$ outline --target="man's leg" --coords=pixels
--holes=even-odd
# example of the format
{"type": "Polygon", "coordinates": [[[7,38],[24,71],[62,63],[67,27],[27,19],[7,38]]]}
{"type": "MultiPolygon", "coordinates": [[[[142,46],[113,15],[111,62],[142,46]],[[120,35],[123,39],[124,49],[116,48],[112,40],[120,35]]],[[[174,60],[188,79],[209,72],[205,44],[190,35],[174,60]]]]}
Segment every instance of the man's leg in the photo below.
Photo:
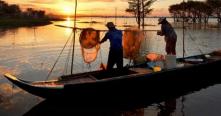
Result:
{"type": "Polygon", "coordinates": [[[168,56],[170,53],[170,44],[168,38],[169,37],[166,37],[164,38],[166,43],[165,50],[168,56]]]}
{"type": "Polygon", "coordinates": [[[173,38],[172,42],[171,43],[171,53],[174,55],[176,55],[176,46],[177,38],[173,38]]]}
{"type": "Polygon", "coordinates": [[[108,58],[107,70],[113,69],[113,67],[115,63],[115,59],[113,51],[110,50],[108,58]]]}
{"type": "Polygon", "coordinates": [[[166,43],[166,49],[165,47],[167,55],[170,55],[170,47],[171,49],[170,44],[168,40],[166,43]]]}
{"type": "Polygon", "coordinates": [[[117,67],[118,68],[123,68],[123,50],[120,50],[116,58],[118,59],[116,59],[117,67]]]}

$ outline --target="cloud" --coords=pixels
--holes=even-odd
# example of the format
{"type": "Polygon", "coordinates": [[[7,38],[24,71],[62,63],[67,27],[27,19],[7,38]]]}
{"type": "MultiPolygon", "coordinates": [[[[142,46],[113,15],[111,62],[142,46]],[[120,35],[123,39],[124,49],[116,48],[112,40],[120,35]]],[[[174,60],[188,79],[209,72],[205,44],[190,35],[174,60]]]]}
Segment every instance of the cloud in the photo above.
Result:
{"type": "Polygon", "coordinates": [[[42,1],[36,0],[29,0],[29,3],[33,3],[42,4],[54,4],[59,2],[61,0],[46,0],[42,1]]]}
{"type": "MultiPolygon", "coordinates": [[[[114,2],[116,0],[79,0],[79,2],[114,2]]],[[[72,0],[66,0],[69,1],[74,1],[72,0]]]]}
{"type": "MultiPolygon", "coordinates": [[[[78,2],[115,2],[115,0],[78,0],[78,2]]],[[[76,0],[64,0],[70,2],[74,2],[76,0]]]]}
{"type": "MultiPolygon", "coordinates": [[[[75,0],[46,0],[42,1],[36,0],[29,0],[29,3],[44,4],[56,4],[62,2],[76,3],[75,2],[75,0]]],[[[78,0],[78,2],[113,2],[116,0],[78,0]]]]}
{"type": "MultiPolygon", "coordinates": [[[[81,11],[78,13],[91,13],[90,9],[91,10],[92,10],[98,14],[114,14],[114,9],[117,8],[118,8],[118,14],[125,14],[125,9],[128,8],[128,0],[78,0],[78,11],[81,11]]],[[[24,9],[30,7],[40,10],[38,9],[45,10],[47,14],[48,13],[63,14],[63,9],[64,11],[65,7],[74,7],[75,1],[76,0],[3,0],[5,1],[12,4],[18,4],[24,9]]],[[[153,4],[152,8],[154,8],[152,15],[158,15],[163,14],[168,15],[168,10],[167,10],[169,5],[180,2],[180,0],[159,0],[153,4]],[[163,10],[160,9],[165,9],[163,10]]]]}

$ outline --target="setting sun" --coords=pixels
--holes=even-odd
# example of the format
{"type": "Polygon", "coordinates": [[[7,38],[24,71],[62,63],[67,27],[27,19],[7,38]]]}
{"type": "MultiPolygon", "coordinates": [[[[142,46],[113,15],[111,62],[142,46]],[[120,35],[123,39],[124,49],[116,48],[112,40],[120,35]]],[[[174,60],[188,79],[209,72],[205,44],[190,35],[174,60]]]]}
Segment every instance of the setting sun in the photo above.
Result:
{"type": "Polygon", "coordinates": [[[76,5],[68,3],[64,2],[66,3],[61,3],[57,4],[57,6],[55,7],[59,8],[61,13],[67,15],[73,15],[74,13],[74,6],[76,5]]]}
{"type": "Polygon", "coordinates": [[[70,6],[66,5],[62,6],[63,10],[62,12],[67,15],[70,15],[74,13],[74,8],[70,6]]]}

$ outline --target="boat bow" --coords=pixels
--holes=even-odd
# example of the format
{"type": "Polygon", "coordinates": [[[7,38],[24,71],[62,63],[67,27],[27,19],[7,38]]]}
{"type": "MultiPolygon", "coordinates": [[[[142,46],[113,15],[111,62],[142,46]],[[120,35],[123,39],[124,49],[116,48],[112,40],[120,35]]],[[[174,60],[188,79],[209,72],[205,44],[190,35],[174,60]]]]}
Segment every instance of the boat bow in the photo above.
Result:
{"type": "Polygon", "coordinates": [[[57,85],[53,84],[49,85],[48,83],[53,83],[53,81],[41,82],[35,82],[25,81],[14,76],[8,73],[4,74],[5,77],[14,84],[24,90],[32,94],[45,98],[49,98],[54,96],[58,96],[57,94],[62,92],[62,91],[64,87],[63,85],[57,85]],[[57,92],[58,91],[60,92],[57,92]]]}

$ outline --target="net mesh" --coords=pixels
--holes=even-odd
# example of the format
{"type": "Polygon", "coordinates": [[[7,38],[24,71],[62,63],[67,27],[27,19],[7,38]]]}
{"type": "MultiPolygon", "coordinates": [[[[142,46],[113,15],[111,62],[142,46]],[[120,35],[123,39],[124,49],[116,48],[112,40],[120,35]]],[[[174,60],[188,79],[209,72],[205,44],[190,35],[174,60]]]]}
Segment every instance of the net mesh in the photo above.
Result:
{"type": "Polygon", "coordinates": [[[124,54],[124,58],[129,59],[136,59],[134,58],[138,57],[140,49],[141,43],[141,42],[144,38],[144,33],[140,30],[137,28],[131,27],[133,28],[129,28],[125,29],[123,36],[123,46],[124,54]]]}
{"type": "Polygon", "coordinates": [[[85,63],[89,63],[88,64],[96,60],[98,52],[100,48],[99,42],[100,40],[100,31],[96,30],[92,28],[85,28],[87,29],[83,29],[80,35],[80,38],[79,39],[81,47],[82,53],[83,58],[85,63]]]}

